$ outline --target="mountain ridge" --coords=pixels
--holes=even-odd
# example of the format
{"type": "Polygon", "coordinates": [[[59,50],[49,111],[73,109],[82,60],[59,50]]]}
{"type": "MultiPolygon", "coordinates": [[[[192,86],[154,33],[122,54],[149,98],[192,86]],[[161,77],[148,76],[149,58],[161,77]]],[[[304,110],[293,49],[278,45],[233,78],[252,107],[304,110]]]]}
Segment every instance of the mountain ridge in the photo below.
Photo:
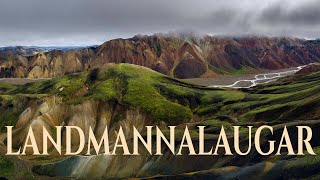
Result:
{"type": "Polygon", "coordinates": [[[255,36],[241,37],[199,36],[188,34],[156,34],[151,36],[143,35],[137,35],[131,38],[125,39],[120,38],[107,41],[100,46],[81,49],[63,51],[59,54],[56,50],[45,52],[39,60],[46,63],[33,63],[39,54],[27,57],[17,54],[9,54],[0,49],[0,77],[19,77],[40,78],[57,77],[75,72],[86,71],[110,63],[129,63],[144,66],[170,76],[178,78],[216,77],[222,74],[233,74],[236,72],[247,73],[251,73],[260,69],[280,69],[308,64],[320,61],[320,44],[319,40],[306,40],[297,38],[279,37],[259,37],[255,36]],[[64,66],[62,70],[56,66],[64,66]]]}

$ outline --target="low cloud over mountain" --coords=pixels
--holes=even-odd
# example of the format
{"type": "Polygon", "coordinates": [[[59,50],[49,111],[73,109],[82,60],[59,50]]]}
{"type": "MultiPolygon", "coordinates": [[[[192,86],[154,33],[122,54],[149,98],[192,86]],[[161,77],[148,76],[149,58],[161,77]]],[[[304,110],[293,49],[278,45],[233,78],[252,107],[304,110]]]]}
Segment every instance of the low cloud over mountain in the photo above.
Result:
{"type": "Polygon", "coordinates": [[[11,45],[76,45],[99,44],[109,39],[117,37],[130,37],[137,33],[152,34],[156,32],[181,31],[194,31],[206,34],[231,35],[245,35],[296,36],[302,38],[318,38],[320,22],[320,10],[316,7],[320,0],[295,0],[291,1],[285,0],[273,0],[265,1],[243,0],[245,1],[229,0],[224,1],[216,0],[164,0],[160,1],[140,0],[115,0],[107,1],[93,0],[89,1],[79,0],[72,0],[64,1],[60,0],[52,1],[32,0],[24,1],[16,0],[6,1],[1,3],[0,12],[1,20],[0,35],[2,38],[0,46],[11,45]]]}

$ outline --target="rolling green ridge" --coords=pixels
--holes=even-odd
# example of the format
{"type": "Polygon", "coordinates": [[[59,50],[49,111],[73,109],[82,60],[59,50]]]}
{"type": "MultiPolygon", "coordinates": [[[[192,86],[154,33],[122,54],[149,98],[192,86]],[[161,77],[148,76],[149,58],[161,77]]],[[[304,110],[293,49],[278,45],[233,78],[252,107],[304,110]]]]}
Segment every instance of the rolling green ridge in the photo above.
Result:
{"type": "MultiPolygon", "coordinates": [[[[154,123],[164,122],[168,125],[182,125],[186,123],[190,124],[190,131],[192,136],[198,136],[196,125],[206,126],[205,131],[206,135],[217,135],[222,125],[228,130],[232,130],[232,125],[253,125],[258,124],[282,125],[296,121],[318,120],[320,116],[320,71],[301,76],[297,75],[281,79],[275,82],[244,90],[211,88],[188,83],[175,79],[140,66],[127,64],[110,64],[104,67],[87,72],[69,75],[47,81],[31,83],[22,86],[18,85],[0,84],[0,131],[5,132],[5,125],[15,125],[21,113],[32,103],[41,102],[44,97],[55,96],[61,97],[64,103],[71,105],[77,105],[88,100],[102,102],[114,102],[119,104],[123,107],[132,107],[140,109],[148,114],[154,123]]],[[[275,158],[272,163],[267,165],[272,167],[281,165],[281,169],[290,173],[305,167],[313,168],[319,164],[318,158],[307,157],[288,159],[275,158]]],[[[7,177],[14,177],[15,168],[10,160],[0,156],[3,160],[0,164],[9,170],[5,170],[7,177]]],[[[177,137],[181,137],[183,130],[177,128],[177,137]]],[[[123,119],[119,114],[112,119],[116,121],[123,119]]],[[[260,168],[259,163],[250,168],[260,168]]],[[[316,178],[317,173],[312,170],[312,175],[316,178]]],[[[301,177],[297,175],[291,177],[301,177]]],[[[249,171],[245,169],[243,172],[249,171]]]]}
{"type": "Polygon", "coordinates": [[[320,79],[320,73],[315,73],[304,76],[291,78],[285,78],[273,83],[249,89],[244,91],[229,89],[214,89],[187,83],[169,77],[143,67],[127,64],[112,64],[104,68],[93,70],[89,72],[70,75],[44,82],[31,83],[24,86],[20,86],[4,84],[0,84],[0,97],[2,100],[2,108],[9,109],[7,113],[1,113],[1,119],[10,122],[10,119],[15,119],[20,112],[16,106],[11,105],[17,102],[21,102],[21,98],[38,99],[47,96],[55,95],[63,97],[63,101],[69,104],[78,104],[86,100],[107,101],[115,101],[129,107],[138,107],[150,114],[155,121],[162,121],[173,124],[180,124],[184,122],[188,122],[196,116],[201,118],[202,120],[215,118],[218,116],[229,116],[241,122],[263,121],[289,121],[293,119],[311,119],[319,116],[319,109],[318,105],[320,101],[319,87],[320,79]],[[11,110],[15,107],[16,111],[11,110]]]}

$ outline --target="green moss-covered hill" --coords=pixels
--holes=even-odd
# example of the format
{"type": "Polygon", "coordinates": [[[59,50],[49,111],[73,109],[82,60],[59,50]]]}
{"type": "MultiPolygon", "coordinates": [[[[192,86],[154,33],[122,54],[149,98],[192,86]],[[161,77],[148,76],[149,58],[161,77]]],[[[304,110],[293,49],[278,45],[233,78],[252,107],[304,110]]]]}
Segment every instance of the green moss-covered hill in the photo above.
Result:
{"type": "MultiPolygon", "coordinates": [[[[139,109],[147,114],[155,124],[162,122],[168,125],[177,125],[189,123],[192,136],[197,134],[196,125],[206,125],[205,134],[218,134],[222,124],[228,130],[232,129],[232,125],[253,125],[266,124],[283,126],[292,123],[303,123],[312,120],[318,120],[320,116],[320,72],[316,72],[284,78],[276,82],[242,90],[209,88],[187,83],[164,75],[140,66],[127,64],[110,64],[104,67],[87,72],[70,75],[50,80],[22,85],[0,84],[0,131],[4,134],[6,125],[15,125],[21,113],[32,104],[42,104],[44,97],[61,97],[65,105],[78,105],[89,100],[100,102],[112,102],[118,104],[122,107],[139,109]]],[[[281,157],[271,167],[277,167],[281,165],[281,169],[290,169],[300,168],[295,164],[302,161],[308,163],[304,167],[312,167],[319,164],[318,162],[309,163],[309,157],[287,161],[283,165],[281,157]]],[[[5,174],[6,177],[13,177],[18,166],[17,162],[9,166],[11,159],[7,159],[0,164],[11,169],[4,171],[12,174],[5,174]]],[[[257,159],[234,161],[237,166],[246,165],[263,161],[257,159]]],[[[260,165],[256,163],[253,168],[258,170],[260,165]]],[[[178,128],[177,133],[183,133],[178,128]]],[[[231,171],[237,175],[238,171],[231,171]]],[[[3,149],[5,144],[0,144],[3,149]]],[[[246,170],[243,172],[252,172],[246,170]]]]}
{"type": "Polygon", "coordinates": [[[1,121],[1,130],[5,124],[13,124],[23,109],[20,108],[27,103],[29,99],[41,99],[42,97],[54,95],[63,97],[63,101],[68,104],[78,104],[86,100],[107,101],[115,101],[120,104],[130,107],[137,107],[150,114],[154,121],[163,121],[169,124],[180,124],[184,122],[218,119],[222,121],[243,123],[252,122],[266,122],[289,121],[296,119],[313,119],[320,116],[320,110],[319,106],[320,98],[320,73],[314,73],[303,76],[297,76],[283,79],[277,82],[243,91],[230,89],[214,89],[186,83],[169,77],[143,67],[129,64],[110,64],[102,68],[93,70],[89,72],[70,75],[48,81],[27,84],[23,86],[19,86],[4,84],[0,84],[1,113],[0,117],[1,121]]]}
{"type": "Polygon", "coordinates": [[[94,70],[90,72],[70,75],[44,82],[31,83],[24,86],[17,86],[2,84],[1,87],[2,92],[0,97],[4,100],[14,102],[19,96],[36,97],[40,98],[44,96],[55,95],[61,96],[66,103],[71,104],[78,104],[86,100],[107,101],[116,101],[121,104],[140,108],[151,115],[154,120],[176,124],[193,119],[194,115],[201,115],[201,109],[197,109],[202,105],[213,104],[221,99],[223,103],[238,101],[244,98],[244,93],[239,91],[227,90],[214,90],[199,86],[185,83],[140,66],[125,64],[111,64],[104,68],[94,70]]]}

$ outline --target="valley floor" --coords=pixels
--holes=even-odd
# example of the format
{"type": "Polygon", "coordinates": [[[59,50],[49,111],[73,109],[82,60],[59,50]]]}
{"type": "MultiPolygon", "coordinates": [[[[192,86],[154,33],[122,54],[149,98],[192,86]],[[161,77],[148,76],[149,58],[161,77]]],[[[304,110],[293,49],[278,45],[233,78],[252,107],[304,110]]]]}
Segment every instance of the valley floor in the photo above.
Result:
{"type": "Polygon", "coordinates": [[[301,70],[301,69],[306,66],[298,66],[300,67],[295,67],[283,69],[275,70],[266,70],[258,74],[249,74],[236,76],[234,75],[229,75],[221,76],[217,78],[199,78],[187,79],[187,81],[196,84],[213,87],[220,87],[241,88],[249,88],[255,86],[259,84],[269,83],[270,82],[275,81],[280,78],[295,74],[297,71],[301,70]]]}
{"type": "MultiPolygon", "coordinates": [[[[194,83],[195,84],[207,86],[212,87],[219,87],[242,88],[248,88],[253,87],[259,84],[262,84],[272,82],[282,77],[286,77],[287,76],[292,75],[306,66],[298,66],[300,67],[295,67],[276,70],[263,70],[259,73],[255,74],[235,75],[223,75],[219,77],[215,78],[200,78],[184,79],[188,82],[194,83]]],[[[22,85],[33,82],[50,80],[52,78],[41,78],[37,79],[27,78],[0,78],[0,83],[4,83],[18,85],[22,85]]]]}

